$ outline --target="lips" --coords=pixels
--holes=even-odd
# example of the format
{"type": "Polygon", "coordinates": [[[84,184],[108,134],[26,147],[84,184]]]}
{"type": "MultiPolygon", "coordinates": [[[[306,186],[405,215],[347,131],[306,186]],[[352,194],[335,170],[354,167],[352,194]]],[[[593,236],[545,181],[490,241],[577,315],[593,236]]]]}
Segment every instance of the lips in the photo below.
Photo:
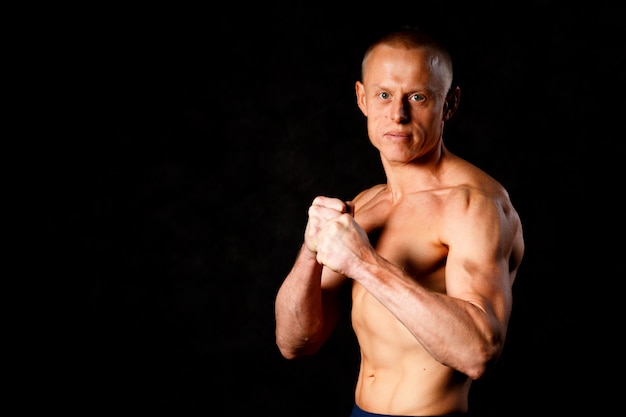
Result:
{"type": "Polygon", "coordinates": [[[391,131],[384,134],[385,137],[391,140],[397,141],[401,141],[410,139],[412,134],[408,133],[395,131],[391,131]]]}

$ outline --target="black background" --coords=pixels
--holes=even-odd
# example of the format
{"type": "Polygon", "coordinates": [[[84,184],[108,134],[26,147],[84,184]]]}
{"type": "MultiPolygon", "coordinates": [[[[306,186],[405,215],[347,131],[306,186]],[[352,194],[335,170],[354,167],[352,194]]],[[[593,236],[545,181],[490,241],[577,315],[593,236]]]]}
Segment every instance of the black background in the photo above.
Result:
{"type": "Polygon", "coordinates": [[[31,393],[31,403],[47,410],[97,412],[164,412],[168,414],[311,416],[347,416],[351,410],[359,353],[346,321],[316,357],[290,362],[280,356],[274,342],[273,299],[301,244],[308,204],[318,193],[348,199],[364,188],[385,180],[379,160],[365,135],[365,120],[355,104],[354,88],[364,47],[380,33],[399,24],[421,24],[436,32],[451,47],[462,95],[459,111],[446,127],[445,139],[449,149],[486,170],[506,186],[525,226],[526,255],[514,287],[514,309],[505,350],[495,370],[473,385],[470,401],[476,415],[498,416],[614,410],[620,384],[621,353],[617,346],[624,333],[617,294],[624,277],[620,251],[624,214],[616,200],[621,196],[625,75],[623,13],[599,2],[443,3],[417,1],[403,4],[281,3],[188,8],[171,6],[81,10],[40,38],[57,95],[71,102],[65,106],[48,95],[49,105],[72,120],[36,145],[36,189],[44,221],[37,260],[44,283],[33,290],[37,307],[34,311],[31,393]]]}

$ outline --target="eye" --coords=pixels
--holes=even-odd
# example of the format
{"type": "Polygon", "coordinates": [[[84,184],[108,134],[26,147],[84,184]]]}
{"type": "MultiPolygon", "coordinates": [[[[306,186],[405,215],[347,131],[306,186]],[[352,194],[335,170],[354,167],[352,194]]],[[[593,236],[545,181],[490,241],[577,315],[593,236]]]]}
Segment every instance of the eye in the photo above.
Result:
{"type": "Polygon", "coordinates": [[[378,95],[380,98],[385,100],[389,98],[390,97],[389,93],[385,92],[380,92],[378,95]]]}
{"type": "Polygon", "coordinates": [[[423,95],[419,94],[415,94],[411,96],[410,95],[409,100],[411,101],[420,102],[418,101],[422,101],[426,98],[423,95]]]}

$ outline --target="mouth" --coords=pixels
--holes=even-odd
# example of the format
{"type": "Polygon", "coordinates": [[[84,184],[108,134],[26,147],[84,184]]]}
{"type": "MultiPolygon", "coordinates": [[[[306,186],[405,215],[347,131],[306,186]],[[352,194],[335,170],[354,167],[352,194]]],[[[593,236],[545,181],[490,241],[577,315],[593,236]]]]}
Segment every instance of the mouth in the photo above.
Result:
{"type": "Polygon", "coordinates": [[[392,131],[384,134],[384,136],[390,140],[395,141],[406,141],[410,139],[411,138],[411,134],[397,131],[392,131]]]}

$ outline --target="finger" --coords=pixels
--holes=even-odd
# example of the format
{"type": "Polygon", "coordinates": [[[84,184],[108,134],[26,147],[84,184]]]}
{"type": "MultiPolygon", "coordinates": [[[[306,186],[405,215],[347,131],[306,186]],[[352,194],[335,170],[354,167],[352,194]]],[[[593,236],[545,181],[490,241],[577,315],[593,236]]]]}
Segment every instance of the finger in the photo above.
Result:
{"type": "Polygon", "coordinates": [[[318,196],[312,201],[312,206],[316,206],[336,211],[343,213],[345,208],[345,204],[341,199],[329,197],[322,196],[318,196]]]}

